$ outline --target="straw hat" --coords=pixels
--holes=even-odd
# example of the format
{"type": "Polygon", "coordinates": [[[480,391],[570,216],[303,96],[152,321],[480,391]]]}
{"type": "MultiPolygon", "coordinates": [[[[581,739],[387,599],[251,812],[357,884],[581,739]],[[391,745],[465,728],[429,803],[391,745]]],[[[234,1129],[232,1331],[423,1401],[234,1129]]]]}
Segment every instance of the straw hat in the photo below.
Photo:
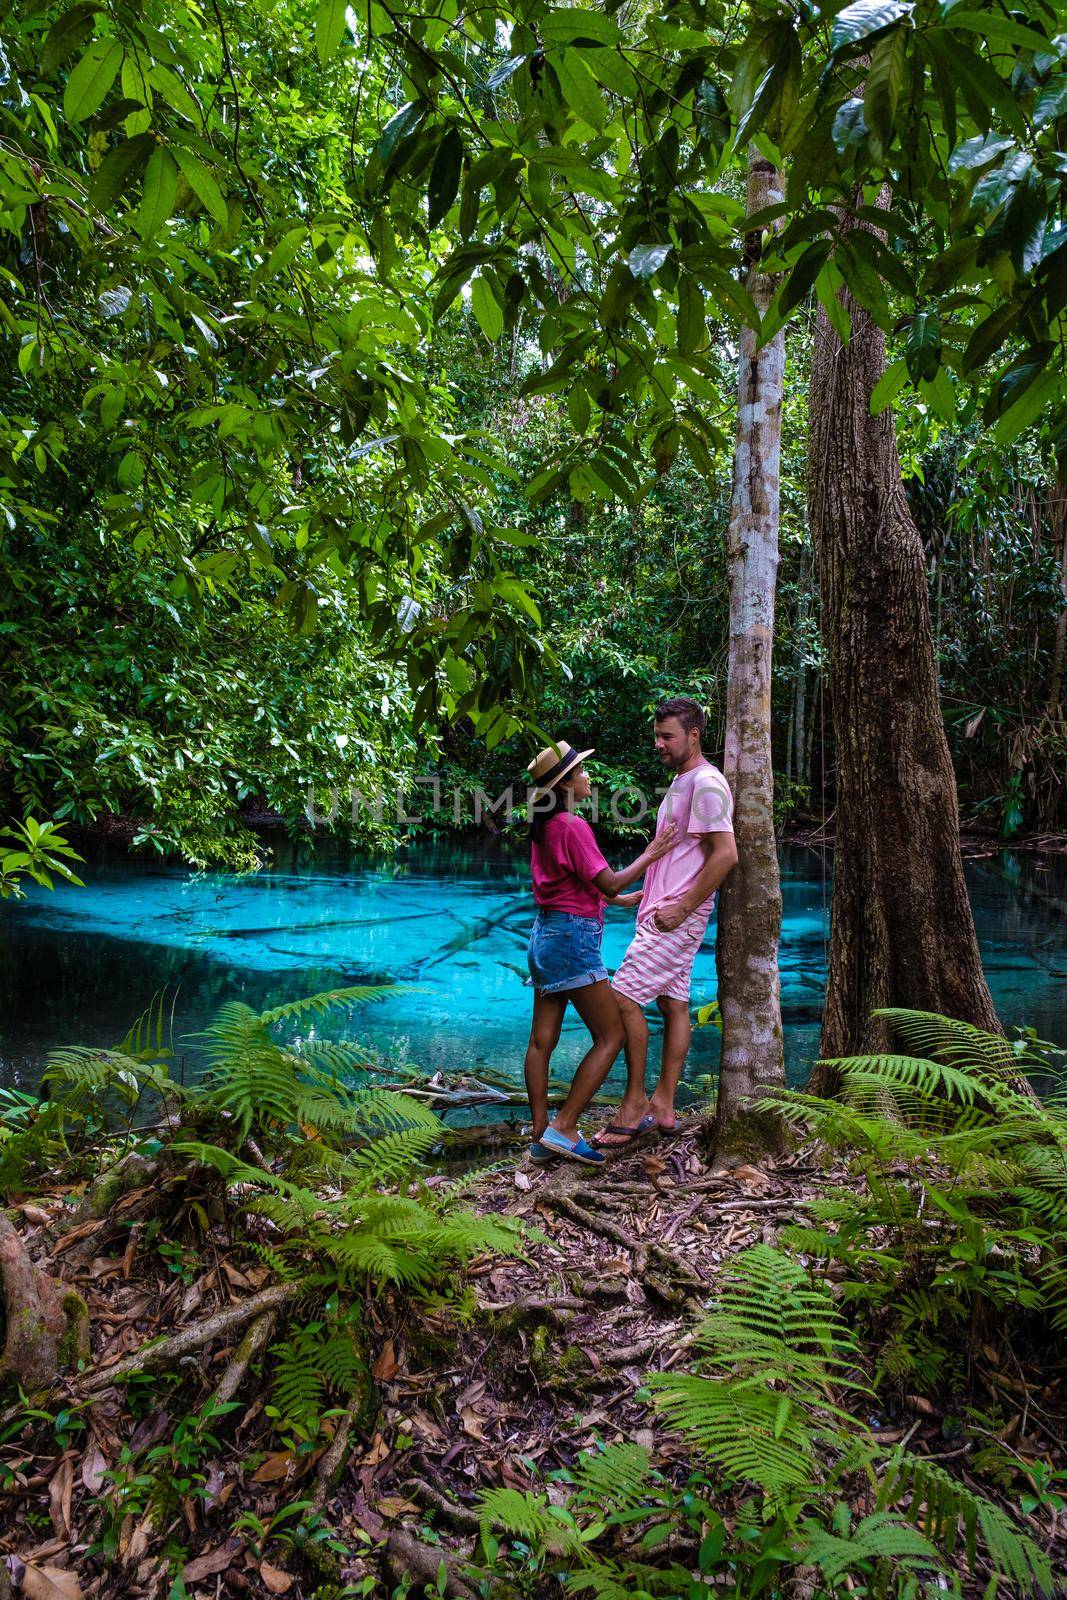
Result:
{"type": "Polygon", "coordinates": [[[588,756],[594,753],[593,749],[578,751],[564,741],[542,749],[525,770],[530,774],[533,785],[530,796],[531,803],[538,801],[553,788],[588,756]]]}

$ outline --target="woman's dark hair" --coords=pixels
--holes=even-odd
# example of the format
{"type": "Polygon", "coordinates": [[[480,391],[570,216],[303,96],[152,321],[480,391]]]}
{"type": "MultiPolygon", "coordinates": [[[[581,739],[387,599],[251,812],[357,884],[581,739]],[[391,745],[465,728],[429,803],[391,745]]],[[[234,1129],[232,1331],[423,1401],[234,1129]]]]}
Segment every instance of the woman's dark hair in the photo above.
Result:
{"type": "Polygon", "coordinates": [[[556,812],[565,809],[565,797],[561,792],[566,781],[564,777],[545,795],[540,796],[538,800],[530,805],[528,809],[530,840],[534,843],[540,843],[549,820],[556,812]]]}

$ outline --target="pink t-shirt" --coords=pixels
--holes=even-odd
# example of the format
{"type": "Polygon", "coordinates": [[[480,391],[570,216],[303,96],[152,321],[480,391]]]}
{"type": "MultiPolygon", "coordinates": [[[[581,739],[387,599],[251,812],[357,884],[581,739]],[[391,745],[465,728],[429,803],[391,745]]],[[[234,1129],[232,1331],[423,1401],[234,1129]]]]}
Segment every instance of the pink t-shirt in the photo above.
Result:
{"type": "Polygon", "coordinates": [[[538,906],[603,920],[603,898],[592,882],[596,874],[609,866],[597,845],[590,823],[568,810],[556,811],[548,820],[540,840],[533,843],[531,849],[531,865],[534,899],[538,906]]]}
{"type": "MultiPolygon", "coordinates": [[[[687,892],[705,862],[699,840],[702,835],[733,831],[733,800],[723,774],[710,762],[702,761],[697,766],[675,777],[659,808],[657,824],[657,836],[673,820],[679,829],[679,842],[667,854],[651,864],[645,873],[642,897],[637,914],[638,922],[649,916],[661,902],[680,898],[687,892]]],[[[708,919],[714,906],[713,893],[697,910],[708,919]]]]}

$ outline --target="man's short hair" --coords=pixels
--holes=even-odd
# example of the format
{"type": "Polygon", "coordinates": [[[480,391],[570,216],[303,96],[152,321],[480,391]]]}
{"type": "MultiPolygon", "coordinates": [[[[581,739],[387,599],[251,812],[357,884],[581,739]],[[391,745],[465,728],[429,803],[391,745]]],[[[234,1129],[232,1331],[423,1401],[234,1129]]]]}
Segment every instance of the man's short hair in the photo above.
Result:
{"type": "Polygon", "coordinates": [[[655,705],[654,720],[659,721],[672,717],[676,718],[687,733],[695,729],[702,739],[705,733],[707,720],[704,712],[697,702],[687,697],[671,697],[655,705]]]}

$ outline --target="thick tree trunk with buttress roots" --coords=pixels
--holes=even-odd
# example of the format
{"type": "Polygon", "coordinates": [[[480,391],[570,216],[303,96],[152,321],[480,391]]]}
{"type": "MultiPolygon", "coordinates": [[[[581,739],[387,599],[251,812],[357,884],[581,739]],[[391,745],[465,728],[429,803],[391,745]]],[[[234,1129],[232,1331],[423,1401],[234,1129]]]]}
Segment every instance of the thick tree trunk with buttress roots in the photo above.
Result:
{"type": "MultiPolygon", "coordinates": [[[[829,967],[822,1039],[823,1057],[887,1050],[891,1044],[888,1025],[870,1014],[887,1005],[942,1013],[999,1033],[999,1024],[983,973],[959,847],[957,790],[940,709],[923,547],[905,497],[891,410],[870,415],[870,395],[885,370],[885,335],[845,290],[841,298],[852,319],[851,336],[844,345],[821,307],[818,315],[810,393],[808,464],[808,510],[820,588],[836,755],[836,813],[829,967]]],[[[817,1067],[811,1083],[816,1092],[833,1092],[834,1073],[817,1067]]]]}
{"type": "MultiPolygon", "coordinates": [[[[724,1029],[713,1144],[716,1161],[752,1155],[773,1136],[770,1128],[757,1126],[746,1107],[761,1089],[784,1084],[783,1040],[779,998],[778,949],[781,924],[781,893],[774,827],[771,746],[771,670],[779,520],[779,473],[785,345],[783,332],[759,349],[752,329],[743,328],[740,342],[738,408],[728,549],[730,585],[730,623],[724,773],[734,796],[738,863],[720,890],[717,943],[718,991],[724,1029]]],[[[747,202],[749,215],[782,200],[782,175],[754,150],[749,157],[747,202]]],[[[758,241],[754,239],[747,287],[762,315],[773,297],[774,281],[758,270],[758,241]]]]}

